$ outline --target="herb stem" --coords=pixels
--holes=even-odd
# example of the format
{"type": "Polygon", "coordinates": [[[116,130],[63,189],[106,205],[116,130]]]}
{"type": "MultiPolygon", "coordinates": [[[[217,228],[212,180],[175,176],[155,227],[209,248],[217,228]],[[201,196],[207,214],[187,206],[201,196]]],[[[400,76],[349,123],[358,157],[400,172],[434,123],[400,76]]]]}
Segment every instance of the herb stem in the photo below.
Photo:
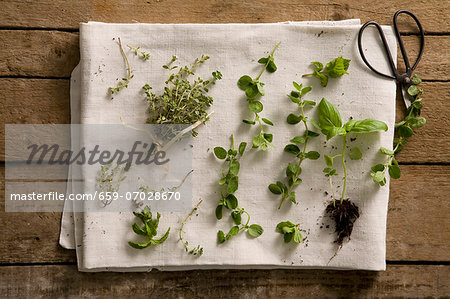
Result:
{"type": "MultiPolygon", "coordinates": [[[[265,72],[268,65],[270,61],[268,60],[265,65],[265,66],[260,73],[256,79],[257,80],[259,80],[263,73],[265,72]]],[[[269,56],[273,56],[274,53],[281,43],[282,42],[279,42],[272,51],[269,56]]]]}
{"type": "Polygon", "coordinates": [[[343,142],[342,157],[342,162],[344,173],[344,180],[343,189],[340,202],[343,203],[344,198],[346,189],[347,179],[347,170],[345,160],[346,142],[347,142],[346,135],[343,136],[344,140],[343,142]]]}
{"type": "Polygon", "coordinates": [[[131,70],[129,62],[127,57],[123,49],[120,37],[119,36],[118,41],[120,50],[123,57],[126,63],[127,67],[127,76],[128,80],[130,80],[131,74],[131,70]]]}
{"type": "Polygon", "coordinates": [[[179,239],[182,243],[186,249],[188,251],[189,251],[189,247],[187,242],[183,240],[182,236],[183,228],[186,223],[191,216],[192,216],[194,212],[198,210],[199,205],[202,203],[202,199],[200,199],[200,200],[196,205],[190,212],[183,221],[179,230],[179,239]]]}

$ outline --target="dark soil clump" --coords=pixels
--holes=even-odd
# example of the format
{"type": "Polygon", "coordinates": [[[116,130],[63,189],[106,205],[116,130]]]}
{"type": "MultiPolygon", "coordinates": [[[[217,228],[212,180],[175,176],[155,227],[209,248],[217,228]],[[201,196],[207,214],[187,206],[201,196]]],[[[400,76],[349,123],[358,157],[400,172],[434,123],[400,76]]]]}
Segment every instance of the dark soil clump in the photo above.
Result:
{"type": "Polygon", "coordinates": [[[335,222],[336,226],[336,230],[337,236],[336,243],[341,246],[346,238],[349,240],[353,229],[353,225],[355,221],[360,217],[359,209],[354,203],[347,199],[342,201],[342,205],[340,201],[336,201],[336,206],[334,206],[332,201],[326,208],[326,213],[330,215],[335,222]]]}

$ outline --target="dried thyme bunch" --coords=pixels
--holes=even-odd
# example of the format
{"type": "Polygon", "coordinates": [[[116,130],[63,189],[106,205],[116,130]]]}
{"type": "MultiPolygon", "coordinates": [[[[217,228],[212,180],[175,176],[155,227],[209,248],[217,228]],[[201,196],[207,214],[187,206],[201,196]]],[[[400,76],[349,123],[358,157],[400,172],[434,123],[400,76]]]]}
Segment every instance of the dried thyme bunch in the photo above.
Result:
{"type": "MultiPolygon", "coordinates": [[[[165,82],[166,86],[162,94],[156,95],[151,92],[152,87],[147,83],[143,87],[148,105],[147,111],[148,117],[146,122],[150,124],[193,124],[199,121],[204,122],[208,120],[208,115],[207,110],[213,103],[213,98],[207,95],[209,86],[215,84],[216,80],[222,79],[222,74],[218,71],[212,72],[212,78],[208,80],[204,80],[199,77],[192,82],[188,79],[194,74],[195,69],[209,59],[209,56],[203,55],[199,59],[195,59],[194,63],[188,66],[180,67],[174,64],[178,57],[174,56],[168,64],[162,67],[169,71],[169,77],[165,82]]],[[[197,133],[193,131],[195,137],[197,133]]]]}

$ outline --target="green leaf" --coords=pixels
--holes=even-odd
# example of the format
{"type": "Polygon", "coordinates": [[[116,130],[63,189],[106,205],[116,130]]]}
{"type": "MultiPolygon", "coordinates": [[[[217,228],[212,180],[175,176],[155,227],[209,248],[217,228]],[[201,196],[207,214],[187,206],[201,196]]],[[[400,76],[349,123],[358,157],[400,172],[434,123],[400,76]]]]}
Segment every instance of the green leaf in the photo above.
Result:
{"type": "Polygon", "coordinates": [[[241,212],[239,211],[233,211],[231,214],[233,221],[236,225],[242,224],[241,223],[242,218],[241,216],[241,212]]]}
{"type": "Polygon", "coordinates": [[[411,79],[412,83],[415,85],[417,85],[421,83],[423,81],[415,74],[414,74],[411,79]]]}
{"type": "Polygon", "coordinates": [[[339,111],[328,101],[324,98],[322,98],[321,102],[320,102],[318,107],[319,111],[319,123],[322,130],[324,130],[328,131],[334,128],[335,127],[339,128],[342,127],[342,120],[339,111]]]}
{"type": "MultiPolygon", "coordinates": [[[[285,221],[278,223],[276,227],[276,231],[280,233],[285,233],[285,231],[283,230],[285,227],[290,228],[294,228],[295,226],[296,225],[289,221],[285,221]]],[[[292,230],[291,230],[292,232],[294,231],[292,230]]]]}
{"type": "Polygon", "coordinates": [[[323,70],[323,64],[320,62],[312,62],[313,66],[314,64],[315,70],[319,72],[323,70]]]}
{"type": "Polygon", "coordinates": [[[130,246],[136,249],[143,249],[147,247],[151,244],[149,239],[149,241],[145,242],[147,243],[142,243],[128,242],[129,246],[130,246]]]}
{"type": "Polygon", "coordinates": [[[303,242],[303,238],[301,234],[301,233],[297,227],[296,227],[294,231],[293,241],[296,243],[300,243],[303,242]]]}
{"type": "Polygon", "coordinates": [[[265,142],[264,136],[260,134],[258,135],[257,135],[253,138],[252,143],[254,148],[258,148],[261,144],[265,142]]]}
{"type": "Polygon", "coordinates": [[[373,180],[378,183],[383,182],[385,179],[385,175],[383,171],[378,171],[373,174],[373,180]]]}
{"type": "Polygon", "coordinates": [[[272,73],[276,71],[277,70],[277,66],[275,64],[273,60],[269,61],[269,62],[266,69],[267,69],[268,72],[272,73]]]}
{"type": "Polygon", "coordinates": [[[245,91],[251,84],[252,86],[253,80],[250,76],[246,75],[244,75],[239,79],[237,84],[240,89],[245,91]]]}
{"type": "Polygon", "coordinates": [[[214,149],[214,153],[217,158],[220,159],[225,159],[227,155],[227,151],[224,148],[220,147],[215,147],[214,149]]]}
{"type": "Polygon", "coordinates": [[[293,81],[293,85],[295,88],[296,89],[301,92],[302,90],[302,86],[304,85],[300,84],[300,86],[297,82],[293,81]]]}
{"type": "Polygon", "coordinates": [[[260,82],[257,82],[256,84],[258,92],[260,95],[264,96],[265,92],[263,86],[264,84],[260,82]]]}
{"type": "Polygon", "coordinates": [[[273,122],[266,118],[262,118],[262,121],[267,124],[271,126],[275,125],[273,123],[273,122]]]}
{"type": "Polygon", "coordinates": [[[268,60],[268,58],[267,57],[263,57],[259,59],[258,62],[258,63],[262,64],[266,64],[268,60]]]}
{"type": "Polygon", "coordinates": [[[294,144],[290,144],[285,146],[284,151],[292,154],[297,155],[300,153],[300,149],[295,145],[294,144]]]}
{"type": "Polygon", "coordinates": [[[328,167],[332,167],[333,165],[333,159],[329,156],[328,155],[324,155],[324,159],[326,164],[328,167]]]}
{"type": "Polygon", "coordinates": [[[388,171],[391,178],[395,179],[399,179],[401,175],[401,171],[399,166],[397,165],[389,165],[389,169],[388,171]]]}
{"type": "Polygon", "coordinates": [[[425,125],[426,123],[426,119],[423,117],[412,117],[408,122],[411,126],[411,127],[415,128],[419,128],[425,125]]]}
{"type": "Polygon", "coordinates": [[[226,240],[230,239],[231,237],[236,236],[239,232],[239,227],[237,226],[233,226],[230,230],[226,236],[226,240]]]}
{"type": "Polygon", "coordinates": [[[269,188],[269,189],[273,194],[277,194],[277,195],[282,193],[282,190],[279,186],[275,184],[270,184],[268,188],[269,188]]]}
{"type": "Polygon", "coordinates": [[[134,232],[139,235],[145,235],[143,236],[147,235],[147,232],[143,229],[136,223],[135,222],[132,226],[134,232]]]}
{"type": "MultiPolygon", "coordinates": [[[[291,202],[295,204],[296,203],[295,192],[292,191],[289,196],[289,197],[291,201],[291,202]]],[[[296,181],[300,180],[301,183],[301,180],[299,179],[296,181]]]]}
{"type": "Polygon", "coordinates": [[[387,131],[389,129],[388,128],[387,124],[381,121],[376,120],[372,119],[365,119],[360,121],[356,121],[351,129],[351,132],[358,133],[370,133],[383,130],[383,131],[387,131]]]}
{"type": "Polygon", "coordinates": [[[413,135],[413,131],[409,126],[403,125],[398,128],[398,130],[399,136],[404,138],[408,138],[412,136],[413,135]]]}
{"type": "Polygon", "coordinates": [[[350,151],[349,156],[351,160],[358,160],[362,158],[362,154],[361,150],[357,147],[354,148],[350,151]]]}
{"type": "Polygon", "coordinates": [[[414,85],[411,85],[408,89],[407,91],[409,95],[414,96],[415,96],[419,93],[419,89],[414,85]]]}
{"type": "Polygon", "coordinates": [[[306,153],[305,157],[312,160],[316,160],[320,157],[320,153],[316,151],[310,151],[306,153]]]}
{"type": "Polygon", "coordinates": [[[222,220],[223,214],[223,205],[221,204],[219,204],[216,208],[215,212],[216,216],[216,218],[220,220],[221,218],[222,220]]]}
{"type": "Polygon", "coordinates": [[[218,232],[218,242],[220,243],[224,243],[225,241],[225,239],[224,232],[220,230],[218,232]]]}
{"type": "Polygon", "coordinates": [[[316,69],[313,73],[313,77],[314,76],[320,80],[321,84],[321,86],[326,87],[328,83],[328,77],[326,75],[319,73],[316,69]]]}
{"type": "Polygon", "coordinates": [[[228,194],[225,199],[226,207],[231,210],[236,209],[238,205],[238,201],[236,197],[232,194],[228,194]]]}
{"type": "MultiPolygon", "coordinates": [[[[312,87],[308,86],[306,87],[301,90],[301,94],[302,96],[306,94],[312,90],[312,87]]],[[[316,103],[312,101],[306,101],[304,101],[309,103],[307,104],[314,106],[315,104],[316,103]],[[313,103],[314,103],[314,104],[310,104],[313,103]]]]}
{"type": "Polygon", "coordinates": [[[263,133],[263,136],[265,140],[269,143],[271,143],[273,140],[273,134],[267,133],[263,133]]]}
{"type": "Polygon", "coordinates": [[[234,175],[238,175],[240,167],[240,163],[238,161],[234,160],[230,162],[229,168],[229,172],[234,175]]]}
{"type": "Polygon", "coordinates": [[[315,106],[316,104],[316,102],[307,100],[305,100],[302,102],[306,105],[315,106]]]}
{"type": "Polygon", "coordinates": [[[302,119],[302,117],[291,113],[292,114],[289,114],[287,118],[287,123],[289,124],[293,124],[291,125],[299,123],[302,119]]]}
{"type": "Polygon", "coordinates": [[[336,78],[341,76],[345,74],[348,74],[347,71],[350,61],[350,60],[345,59],[345,60],[341,57],[339,57],[329,62],[326,66],[326,70],[329,76],[333,78],[336,78]]]}
{"type": "Polygon", "coordinates": [[[165,234],[159,239],[153,239],[149,240],[153,245],[157,245],[162,243],[168,238],[170,230],[170,227],[169,227],[165,234]]]}
{"type": "Polygon", "coordinates": [[[313,119],[309,119],[308,121],[312,123],[311,124],[317,129],[320,130],[322,130],[317,122],[313,119]]]}
{"type": "Polygon", "coordinates": [[[256,224],[251,224],[253,225],[250,225],[247,231],[250,236],[255,238],[258,237],[263,234],[264,230],[261,226],[256,224]]]}
{"type": "Polygon", "coordinates": [[[308,137],[317,137],[321,135],[317,133],[309,130],[308,131],[306,135],[308,137]]]}
{"type": "Polygon", "coordinates": [[[241,157],[243,155],[246,148],[247,144],[246,142],[241,142],[239,146],[239,153],[241,157]]]}
{"type": "Polygon", "coordinates": [[[254,99],[259,93],[258,86],[255,84],[251,84],[253,85],[249,85],[245,90],[245,93],[248,98],[250,99],[254,99]]]}
{"type": "Polygon", "coordinates": [[[235,192],[238,188],[238,178],[236,175],[229,180],[227,187],[227,193],[231,194],[235,192]]]}
{"type": "Polygon", "coordinates": [[[371,169],[373,172],[377,172],[384,171],[384,165],[382,164],[378,164],[376,165],[371,167],[371,169]]]}
{"type": "Polygon", "coordinates": [[[251,111],[255,113],[258,113],[262,111],[263,110],[263,106],[261,102],[259,101],[251,101],[248,106],[251,111]]]}
{"type": "Polygon", "coordinates": [[[392,150],[390,150],[384,147],[380,147],[380,152],[384,154],[389,156],[393,156],[394,155],[394,151],[392,150]]]}
{"type": "Polygon", "coordinates": [[[294,234],[293,232],[289,233],[285,233],[284,236],[284,241],[285,243],[289,243],[292,239],[294,234]]]}
{"type": "Polygon", "coordinates": [[[247,124],[254,125],[257,123],[254,121],[252,121],[244,119],[243,122],[247,124]]]}
{"type": "Polygon", "coordinates": [[[296,144],[301,144],[305,143],[306,139],[305,137],[297,136],[295,137],[289,141],[296,144]]]}

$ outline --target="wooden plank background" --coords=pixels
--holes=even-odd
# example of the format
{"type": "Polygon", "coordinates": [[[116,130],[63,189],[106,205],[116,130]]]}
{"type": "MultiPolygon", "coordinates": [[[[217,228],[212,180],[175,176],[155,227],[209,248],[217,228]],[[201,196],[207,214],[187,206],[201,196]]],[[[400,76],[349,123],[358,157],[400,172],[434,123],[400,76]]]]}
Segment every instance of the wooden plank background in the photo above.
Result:
{"type": "MultiPolygon", "coordinates": [[[[76,269],[74,252],[62,249],[57,245],[61,213],[4,213],[4,162],[0,162],[0,224],[3,229],[0,239],[0,297],[90,297],[239,297],[243,298],[266,297],[446,297],[450,296],[450,205],[447,197],[450,191],[449,80],[449,2],[438,0],[420,1],[382,0],[341,1],[317,0],[262,0],[250,1],[224,0],[194,1],[170,0],[129,1],[117,0],[72,1],[52,0],[31,1],[3,0],[0,22],[0,96],[2,100],[0,138],[0,161],[4,161],[4,123],[70,123],[69,96],[69,79],[71,71],[78,61],[78,23],[86,21],[123,22],[151,22],[166,23],[189,22],[223,23],[232,22],[275,22],[289,20],[337,20],[349,18],[360,18],[362,22],[374,20],[384,24],[391,24],[392,15],[398,9],[409,9],[418,15],[426,32],[425,54],[416,72],[424,79],[424,105],[423,114],[427,119],[427,126],[419,130],[398,158],[402,165],[403,177],[392,182],[389,206],[387,236],[387,258],[388,268],[386,272],[301,270],[247,271],[204,271],[133,273],[79,273],[76,269]]],[[[412,56],[417,54],[418,43],[414,28],[401,21],[404,41],[412,56]]],[[[396,112],[399,118],[405,113],[400,101],[396,112]]]]}

